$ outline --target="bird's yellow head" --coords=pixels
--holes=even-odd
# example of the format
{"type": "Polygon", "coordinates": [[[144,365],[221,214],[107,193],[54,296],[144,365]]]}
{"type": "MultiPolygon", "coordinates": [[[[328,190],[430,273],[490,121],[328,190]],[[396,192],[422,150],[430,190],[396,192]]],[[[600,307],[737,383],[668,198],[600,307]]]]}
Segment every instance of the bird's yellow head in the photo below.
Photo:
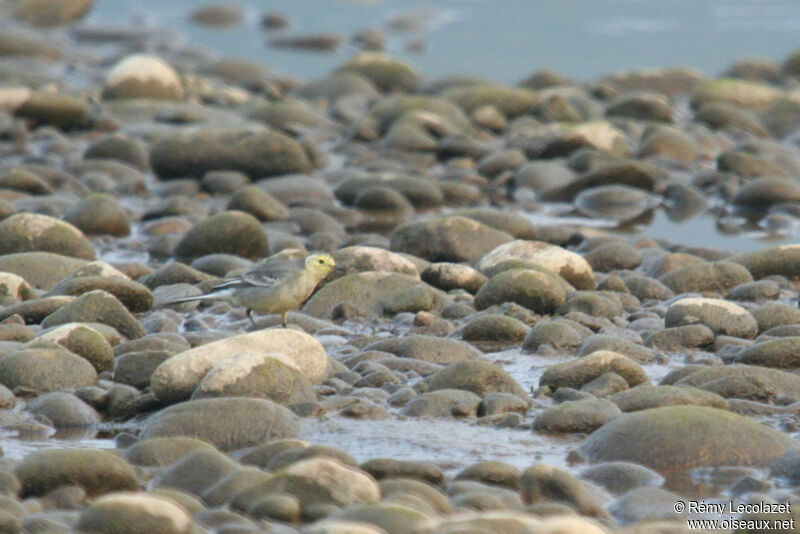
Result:
{"type": "Polygon", "coordinates": [[[320,277],[320,279],[325,278],[335,267],[335,261],[331,255],[322,253],[317,253],[309,255],[305,259],[305,269],[314,273],[320,277]]]}

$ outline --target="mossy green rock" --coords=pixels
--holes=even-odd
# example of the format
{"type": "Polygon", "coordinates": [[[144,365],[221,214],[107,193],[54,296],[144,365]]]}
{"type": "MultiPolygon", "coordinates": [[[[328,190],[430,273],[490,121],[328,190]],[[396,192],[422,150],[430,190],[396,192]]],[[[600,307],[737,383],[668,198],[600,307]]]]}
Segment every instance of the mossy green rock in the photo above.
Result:
{"type": "Polygon", "coordinates": [[[55,391],[64,388],[75,388],[97,384],[97,373],[90,363],[84,359],[54,344],[46,344],[50,346],[32,347],[13,352],[0,360],[0,383],[11,389],[20,388],[41,393],[55,391]]]}
{"type": "Polygon", "coordinates": [[[715,340],[715,334],[710,328],[702,324],[687,325],[667,328],[653,333],[646,338],[645,343],[648,348],[671,352],[678,352],[682,350],[709,346],[715,340]]]}
{"type": "Polygon", "coordinates": [[[781,275],[793,280],[800,279],[800,245],[793,244],[765,249],[732,257],[730,261],[744,266],[752,275],[757,280],[774,274],[781,275]]]}
{"type": "Polygon", "coordinates": [[[713,129],[729,129],[735,131],[739,130],[747,132],[758,137],[767,137],[769,134],[766,129],[765,125],[756,114],[748,110],[739,109],[737,106],[722,102],[715,102],[703,106],[696,112],[694,117],[696,121],[707,125],[713,129]]]}
{"type": "Polygon", "coordinates": [[[346,275],[326,284],[309,299],[303,308],[303,312],[316,317],[329,319],[333,316],[334,310],[337,306],[348,304],[352,306],[365,316],[377,316],[405,311],[409,312],[440,310],[447,304],[448,299],[445,293],[429,286],[416,278],[404,274],[388,272],[363,272],[346,275]]]}
{"type": "Polygon", "coordinates": [[[566,349],[571,349],[580,346],[586,334],[575,328],[571,321],[555,319],[557,320],[546,320],[537,322],[530,330],[523,342],[522,346],[522,350],[526,352],[534,352],[538,350],[540,346],[545,345],[557,350],[566,349]]]}
{"type": "Polygon", "coordinates": [[[269,250],[267,236],[258,220],[250,214],[238,211],[226,211],[207,218],[199,223],[183,236],[175,248],[175,254],[182,258],[196,258],[207,254],[218,253],[227,253],[253,259],[259,259],[267,256],[269,250]]]}
{"type": "Polygon", "coordinates": [[[35,297],[33,290],[24,278],[12,273],[0,271],[0,302],[6,304],[10,304],[31,299],[35,297]]]}
{"type": "Polygon", "coordinates": [[[287,97],[273,102],[264,100],[260,100],[249,106],[246,113],[247,117],[264,123],[273,128],[291,131],[293,125],[314,126],[319,126],[331,123],[318,110],[302,99],[291,97],[287,97]]]}
{"type": "Polygon", "coordinates": [[[84,153],[84,159],[89,159],[116,160],[134,167],[142,171],[147,171],[150,169],[149,158],[149,147],[145,142],[139,139],[120,134],[112,134],[96,140],[91,143],[84,153]]]}
{"type": "Polygon", "coordinates": [[[596,120],[573,125],[562,126],[561,131],[556,133],[545,145],[539,153],[539,157],[550,158],[567,157],[582,149],[586,149],[599,151],[609,156],[620,157],[627,156],[630,150],[627,139],[623,132],[610,122],[602,120],[596,120]]]}
{"type": "Polygon", "coordinates": [[[412,261],[400,254],[376,247],[356,245],[338,249],[331,254],[336,263],[336,270],[348,274],[373,271],[382,272],[395,272],[419,279],[420,274],[416,266],[412,261]]]}
{"type": "Polygon", "coordinates": [[[476,295],[475,305],[479,310],[506,302],[514,302],[537,313],[544,314],[551,314],[566,301],[566,292],[563,285],[555,277],[539,271],[526,269],[512,269],[499,273],[483,285],[476,295]]]}
{"type": "Polygon", "coordinates": [[[114,328],[123,335],[129,338],[136,338],[144,336],[147,332],[125,306],[111,294],[101,290],[93,290],[81,295],[49,315],[42,322],[42,327],[47,328],[68,323],[81,322],[95,322],[105,324],[114,328]]]}
{"type": "Polygon", "coordinates": [[[790,448],[799,447],[800,443],[790,437],[749,418],[713,408],[698,406],[674,406],[645,410],[617,417],[593,433],[581,446],[581,451],[588,459],[602,461],[624,460],[642,464],[663,473],[685,471],[693,468],[728,465],[761,467],[769,465],[790,448]]]}
{"type": "Polygon", "coordinates": [[[693,292],[705,292],[714,291],[725,294],[735,286],[753,281],[753,277],[749,271],[738,263],[723,261],[717,262],[697,263],[678,268],[660,277],[659,281],[677,294],[693,292]]]}
{"type": "Polygon", "coordinates": [[[23,496],[41,496],[63,485],[80,485],[91,497],[115,491],[137,490],[139,486],[136,474],[132,466],[122,458],[110,452],[93,449],[49,449],[30,453],[17,467],[15,472],[21,483],[23,496]]]}
{"type": "Polygon", "coordinates": [[[271,131],[229,130],[205,130],[193,133],[171,136],[155,144],[151,149],[150,162],[155,173],[161,178],[195,177],[199,179],[207,172],[217,170],[239,171],[253,178],[259,178],[285,174],[309,172],[313,167],[301,144],[282,133],[271,131]]]}
{"type": "Polygon", "coordinates": [[[387,148],[404,151],[436,151],[440,149],[439,139],[458,134],[458,128],[442,119],[419,112],[411,112],[402,116],[392,124],[384,137],[383,142],[387,148]]]}
{"type": "Polygon", "coordinates": [[[232,508],[245,511],[255,502],[265,495],[281,492],[293,495],[299,499],[304,513],[310,508],[319,505],[332,505],[339,507],[363,503],[376,503],[380,498],[380,490],[376,481],[367,473],[361,470],[344,464],[331,458],[322,456],[296,462],[277,472],[270,478],[253,486],[238,494],[231,504],[232,508]]]}
{"type": "Polygon", "coordinates": [[[108,534],[187,534],[193,531],[194,523],[189,514],[175,499],[142,493],[114,493],[98,499],[82,512],[75,529],[81,532],[102,532],[108,534]]]}
{"type": "Polygon", "coordinates": [[[800,123],[800,104],[792,98],[786,97],[778,100],[768,109],[759,115],[759,118],[772,134],[778,138],[783,138],[795,131],[800,123]]]}
{"type": "Polygon", "coordinates": [[[268,355],[240,353],[233,355],[219,363],[206,374],[192,395],[192,399],[223,397],[247,397],[268,399],[279,404],[288,405],[303,402],[315,402],[316,398],[312,385],[308,378],[295,368],[268,355]]]}
{"type": "Polygon", "coordinates": [[[758,365],[767,367],[793,369],[800,368],[800,337],[794,336],[789,336],[781,338],[763,341],[745,349],[738,357],[739,362],[745,364],[758,365]]]}
{"type": "Polygon", "coordinates": [[[683,298],[675,302],[668,308],[664,321],[667,328],[696,324],[702,324],[708,327],[716,335],[726,335],[749,339],[755,338],[758,332],[758,325],[754,317],[743,308],[733,303],[721,299],[701,298],[683,298]]]}
{"type": "Polygon", "coordinates": [[[39,323],[46,317],[73,299],[73,297],[60,297],[45,297],[36,299],[32,299],[14,304],[7,305],[0,310],[0,320],[4,320],[12,316],[17,315],[23,318],[26,324],[35,324],[39,323]]]}
{"type": "Polygon", "coordinates": [[[420,111],[430,113],[443,119],[465,133],[474,133],[474,129],[462,108],[447,99],[425,96],[392,95],[377,102],[370,110],[366,117],[359,125],[359,136],[373,139],[387,132],[392,125],[401,117],[409,113],[420,111]]]}
{"type": "Polygon", "coordinates": [[[327,76],[307,82],[293,89],[294,94],[313,101],[325,101],[330,102],[335,101],[344,96],[359,95],[371,99],[377,98],[380,94],[375,85],[364,76],[354,72],[334,72],[327,76]]]}
{"type": "Polygon", "coordinates": [[[641,366],[634,361],[621,354],[605,350],[601,350],[574,360],[550,366],[543,374],[540,380],[540,387],[547,386],[554,390],[560,387],[578,388],[600,376],[609,372],[615,373],[624,378],[630,387],[650,381],[641,366]]]}
{"type": "MultiPolygon", "coordinates": [[[[422,499],[428,503],[432,509],[441,514],[449,514],[453,512],[453,508],[447,496],[441,491],[431,484],[416,479],[410,478],[397,477],[384,479],[379,482],[381,493],[384,498],[394,495],[401,495],[409,494],[422,499]]],[[[499,464],[502,462],[495,462],[499,464]]]]}
{"type": "Polygon", "coordinates": [[[771,205],[783,202],[796,202],[800,201],[800,185],[793,178],[771,177],[762,177],[748,183],[738,190],[732,201],[735,205],[752,210],[767,210],[771,205]]]}
{"type": "Polygon", "coordinates": [[[434,486],[443,486],[445,477],[443,472],[437,465],[429,462],[406,460],[398,460],[386,458],[374,458],[362,463],[359,468],[371,474],[375,478],[379,480],[396,479],[410,479],[421,480],[434,486]]]}
{"type": "Polygon", "coordinates": [[[85,325],[78,323],[74,324],[66,324],[41,333],[38,337],[39,340],[51,341],[62,346],[71,352],[84,358],[99,372],[113,369],[115,361],[114,350],[106,338],[98,331],[85,325]]]}
{"type": "Polygon", "coordinates": [[[665,96],[655,93],[639,92],[623,94],[609,102],[605,111],[606,116],[615,116],[626,117],[639,120],[650,121],[672,122],[672,109],[668,100],[665,96]]]}
{"type": "Polygon", "coordinates": [[[321,381],[329,362],[323,346],[313,337],[299,330],[278,328],[257,330],[249,333],[217,340],[197,346],[191,349],[172,356],[157,367],[150,378],[150,385],[153,392],[161,402],[172,403],[189,398],[206,375],[216,366],[233,355],[244,353],[276,358],[300,371],[313,383],[321,381]]]}
{"type": "Polygon", "coordinates": [[[476,416],[478,408],[481,402],[481,398],[472,392],[458,389],[439,389],[439,390],[427,392],[412,399],[405,406],[402,412],[405,416],[423,418],[471,418],[476,416]]]}
{"type": "Polygon", "coordinates": [[[430,377],[428,381],[429,389],[433,391],[444,389],[456,389],[469,391],[483,397],[490,393],[500,392],[513,394],[522,399],[529,399],[528,394],[517,381],[500,366],[491,362],[479,360],[454,362],[430,377]]]}
{"type": "Polygon", "coordinates": [[[780,89],[761,83],[747,80],[726,78],[706,81],[698,86],[691,95],[691,103],[694,108],[698,109],[706,104],[714,102],[724,102],[755,111],[764,111],[781,98],[785,94],[780,89]]]}
{"type": "Polygon", "coordinates": [[[584,356],[600,350],[607,350],[621,354],[639,363],[652,362],[655,358],[655,352],[639,344],[621,338],[613,335],[605,334],[591,334],[582,341],[576,355],[579,356],[584,356]]]}
{"type": "Polygon", "coordinates": [[[407,223],[395,229],[391,236],[391,250],[411,254],[430,261],[460,262],[474,260],[499,246],[514,239],[510,234],[498,230],[474,220],[457,216],[449,216],[433,219],[407,223]]]}
{"type": "Polygon", "coordinates": [[[631,389],[612,394],[608,399],[619,407],[623,412],[630,412],[660,407],[682,405],[696,405],[728,410],[728,404],[726,400],[718,395],[702,390],[688,386],[682,387],[667,385],[656,386],[643,384],[631,389]]]}
{"type": "MultiPolygon", "coordinates": [[[[491,273],[497,274],[496,269],[502,264],[509,261],[515,261],[524,262],[519,267],[527,263],[556,273],[575,288],[590,290],[595,288],[596,284],[595,276],[591,267],[582,256],[558,246],[539,241],[515,240],[498,246],[483,256],[478,263],[478,269],[489,277],[491,273]]],[[[565,284],[565,291],[573,288],[565,284]]]]}
{"type": "Polygon", "coordinates": [[[68,223],[49,216],[33,213],[19,213],[0,221],[0,255],[35,251],[44,252],[50,252],[81,259],[94,260],[96,256],[91,244],[79,229],[68,223]]]}
{"type": "Polygon", "coordinates": [[[562,469],[546,464],[535,464],[524,471],[520,478],[521,493],[524,504],[553,503],[566,504],[583,515],[605,517],[607,515],[598,499],[589,489],[587,485],[576,476],[562,469]]]}
{"type": "Polygon", "coordinates": [[[41,395],[27,403],[25,407],[25,412],[33,414],[42,419],[47,421],[57,429],[72,428],[83,428],[94,427],[101,422],[100,415],[90,406],[74,395],[58,391],[41,395]]]}
{"type": "Polygon", "coordinates": [[[696,160],[701,154],[696,141],[688,134],[676,128],[661,126],[656,129],[645,137],[639,149],[638,154],[641,157],[665,157],[680,161],[690,162],[696,160]]]}
{"type": "Polygon", "coordinates": [[[498,208],[475,207],[456,210],[454,214],[472,219],[512,235],[517,239],[537,240],[539,232],[537,228],[530,219],[519,213],[508,211],[498,208]]]}
{"type": "Polygon", "coordinates": [[[236,190],[232,195],[227,209],[242,211],[251,214],[261,221],[285,220],[289,215],[289,209],[274,197],[262,189],[257,186],[249,185],[236,190]]]}
{"type": "Polygon", "coordinates": [[[16,115],[23,117],[37,126],[50,125],[64,130],[87,127],[90,121],[91,109],[86,98],[71,95],[45,91],[35,91],[16,111],[16,115]]]}
{"type": "Polygon", "coordinates": [[[336,71],[340,73],[356,73],[365,77],[384,92],[403,91],[413,91],[417,86],[422,76],[412,65],[383,53],[375,52],[364,52],[357,55],[348,61],[336,71]]]}
{"type": "Polygon", "coordinates": [[[220,481],[225,477],[241,468],[239,463],[223,453],[213,449],[200,448],[189,453],[184,457],[165,468],[153,482],[151,487],[158,488],[167,488],[178,489],[199,496],[207,489],[220,481]]]}
{"type": "Polygon", "coordinates": [[[32,286],[48,290],[52,289],[58,282],[86,264],[85,260],[49,252],[22,252],[18,253],[0,255],[0,272],[10,272],[23,278],[32,286]]]}
{"type": "Polygon", "coordinates": [[[138,282],[125,278],[110,276],[79,276],[66,279],[59,283],[49,292],[48,296],[60,295],[79,296],[92,290],[102,290],[113,295],[132,313],[139,313],[149,311],[153,304],[153,294],[148,287],[138,282]]]}
{"type": "Polygon", "coordinates": [[[117,383],[131,386],[140,389],[146,388],[150,385],[152,374],[158,367],[161,364],[172,356],[170,352],[163,350],[142,350],[127,352],[117,357],[114,363],[114,379],[117,383]]]}
{"type": "Polygon", "coordinates": [[[753,400],[770,400],[779,395],[791,398],[796,398],[800,389],[800,376],[793,373],[760,366],[740,364],[722,366],[716,366],[699,369],[675,381],[675,385],[681,386],[686,385],[699,388],[716,393],[725,398],[745,398],[753,400]]]}
{"type": "Polygon", "coordinates": [[[125,236],[130,234],[130,225],[128,215],[126,211],[115,197],[106,193],[93,193],[83,198],[72,208],[64,214],[63,219],[67,222],[72,224],[87,234],[92,235],[102,235],[125,236]]]}
{"type": "Polygon", "coordinates": [[[545,409],[536,418],[533,424],[533,429],[538,432],[557,433],[589,433],[600,427],[621,413],[620,409],[614,404],[604,399],[592,399],[566,401],[545,409]]]}
{"type": "Polygon", "coordinates": [[[581,192],[592,188],[613,185],[627,186],[651,192],[655,190],[657,178],[653,169],[642,163],[631,160],[617,158],[611,161],[591,167],[584,173],[563,186],[547,190],[542,195],[543,200],[560,201],[570,201],[581,192]]]}
{"type": "Polygon", "coordinates": [[[602,317],[610,319],[624,315],[624,309],[622,303],[622,299],[626,297],[631,298],[635,301],[635,297],[621,293],[593,291],[577,291],[569,294],[568,298],[564,304],[558,307],[556,313],[560,315],[567,315],[571,313],[582,313],[594,317],[602,317]]]}
{"type": "Polygon", "coordinates": [[[0,175],[0,187],[19,191],[35,195],[46,195],[54,193],[54,188],[44,180],[36,174],[19,168],[12,168],[0,175]]]}
{"type": "Polygon", "coordinates": [[[443,96],[458,104],[469,113],[477,108],[488,105],[493,106],[509,119],[530,112],[541,100],[541,95],[536,91],[522,88],[498,85],[477,85],[475,86],[464,86],[451,89],[445,92],[443,96]]]}
{"type": "Polygon", "coordinates": [[[132,464],[144,467],[160,467],[169,465],[179,460],[195,450],[202,449],[213,450],[213,446],[209,443],[196,438],[184,437],[165,437],[148,439],[137,442],[126,450],[124,456],[132,464]]]}
{"type": "Polygon", "coordinates": [[[298,421],[296,416],[286,408],[267,400],[243,398],[219,398],[187,401],[167,408],[153,416],[144,427],[141,435],[143,439],[158,437],[183,436],[198,438],[208,442],[223,450],[234,450],[260,444],[268,440],[293,437],[298,432],[298,421]]]}
{"type": "Polygon", "coordinates": [[[489,314],[472,318],[464,327],[462,334],[462,339],[478,345],[484,349],[519,343],[524,340],[530,329],[526,324],[515,318],[500,314],[489,314]]]}

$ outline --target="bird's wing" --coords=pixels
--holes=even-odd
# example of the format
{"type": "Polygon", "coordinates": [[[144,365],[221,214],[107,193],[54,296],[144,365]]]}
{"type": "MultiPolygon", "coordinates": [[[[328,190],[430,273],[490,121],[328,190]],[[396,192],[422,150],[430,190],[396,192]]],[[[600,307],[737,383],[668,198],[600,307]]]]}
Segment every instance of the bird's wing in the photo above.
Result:
{"type": "Polygon", "coordinates": [[[281,281],[289,276],[300,268],[295,260],[289,260],[281,258],[274,258],[265,261],[248,271],[238,276],[225,280],[214,286],[213,290],[247,287],[270,287],[281,281]]]}

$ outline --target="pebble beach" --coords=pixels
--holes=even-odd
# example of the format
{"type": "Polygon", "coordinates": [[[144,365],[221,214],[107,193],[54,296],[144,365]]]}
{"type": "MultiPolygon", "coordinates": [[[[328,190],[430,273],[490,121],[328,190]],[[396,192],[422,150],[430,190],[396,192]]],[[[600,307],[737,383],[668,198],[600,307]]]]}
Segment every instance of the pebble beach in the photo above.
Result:
{"type": "Polygon", "coordinates": [[[741,57],[715,75],[687,66],[618,71],[580,80],[543,67],[509,83],[479,74],[426,74],[413,59],[425,57],[430,30],[458,19],[458,11],[397,13],[357,32],[302,30],[292,12],[190,2],[180,14],[183,24],[207,32],[257,31],[266,60],[223,54],[150,24],[108,23],[103,0],[0,1],[0,533],[218,534],[664,534],[698,532],[800,532],[800,51],[776,59],[741,57]],[[330,254],[337,266],[282,328],[280,315],[254,315],[223,301],[169,303],[199,294],[275,255],[297,260],[317,251],[330,254]],[[303,74],[270,68],[270,54],[296,54],[303,74]],[[334,65],[309,75],[316,58],[334,65]]]}

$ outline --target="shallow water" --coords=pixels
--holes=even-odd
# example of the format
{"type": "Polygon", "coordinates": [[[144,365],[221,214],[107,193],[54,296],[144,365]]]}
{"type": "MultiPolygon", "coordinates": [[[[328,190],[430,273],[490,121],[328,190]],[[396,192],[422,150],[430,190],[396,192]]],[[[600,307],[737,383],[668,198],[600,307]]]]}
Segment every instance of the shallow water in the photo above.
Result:
{"type": "Polygon", "coordinates": [[[446,472],[456,472],[473,463],[490,460],[503,461],[524,470],[537,461],[564,467],[567,453],[573,445],[578,445],[582,439],[573,437],[556,438],[523,430],[499,429],[489,426],[479,426],[463,421],[410,419],[406,420],[364,421],[335,418],[316,420],[305,420],[299,438],[321,445],[326,445],[338,448],[353,456],[360,462],[375,458],[388,458],[435,463],[446,472]]]}
{"type": "Polygon", "coordinates": [[[306,79],[320,77],[338,65],[355,50],[346,46],[334,53],[295,52],[264,46],[268,35],[260,28],[260,14],[276,11],[288,15],[294,24],[285,34],[338,33],[350,36],[366,28],[384,28],[391,19],[411,13],[421,13],[422,27],[414,32],[388,32],[388,51],[409,58],[430,77],[451,74],[472,74],[512,83],[544,67],[570,77],[583,80],[622,70],[680,65],[692,66],[715,76],[742,56],[762,56],[779,61],[799,45],[797,36],[800,25],[800,3],[792,0],[702,0],[595,0],[588,2],[577,0],[439,0],[433,1],[411,0],[356,1],[328,0],[240,0],[236,3],[248,9],[248,23],[230,30],[215,30],[187,24],[187,12],[207,3],[194,0],[159,1],[153,0],[99,0],[92,13],[90,22],[126,24],[137,18],[169,29],[173,39],[177,30],[193,43],[226,55],[245,56],[262,61],[280,72],[306,79]],[[425,45],[424,53],[414,54],[404,50],[408,42],[421,38],[425,45]]]}

